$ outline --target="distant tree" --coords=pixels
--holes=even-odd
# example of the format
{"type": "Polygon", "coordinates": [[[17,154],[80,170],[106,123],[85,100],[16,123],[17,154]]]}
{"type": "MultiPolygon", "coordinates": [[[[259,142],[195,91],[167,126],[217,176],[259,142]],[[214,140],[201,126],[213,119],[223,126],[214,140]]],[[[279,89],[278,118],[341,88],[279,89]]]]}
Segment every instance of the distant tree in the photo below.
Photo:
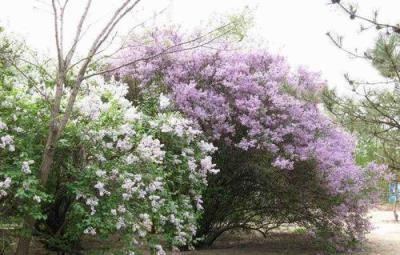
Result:
{"type": "MultiPolygon", "coordinates": [[[[367,161],[374,160],[387,164],[395,175],[394,180],[399,180],[400,174],[400,153],[399,149],[400,135],[400,25],[380,22],[379,12],[374,11],[370,18],[358,14],[358,10],[354,5],[338,0],[331,0],[333,4],[349,15],[350,19],[360,21],[361,32],[372,29],[376,30],[377,37],[373,49],[367,49],[360,53],[360,50],[348,50],[343,43],[343,37],[326,34],[336,46],[353,58],[363,59],[375,67],[383,77],[381,81],[362,81],[353,79],[348,73],[344,75],[352,89],[352,96],[338,96],[334,90],[325,90],[324,97],[324,103],[327,110],[335,116],[337,120],[349,130],[358,136],[357,162],[364,165],[367,161]]],[[[396,210],[398,201],[395,202],[394,209],[395,220],[399,219],[396,210]]]]}

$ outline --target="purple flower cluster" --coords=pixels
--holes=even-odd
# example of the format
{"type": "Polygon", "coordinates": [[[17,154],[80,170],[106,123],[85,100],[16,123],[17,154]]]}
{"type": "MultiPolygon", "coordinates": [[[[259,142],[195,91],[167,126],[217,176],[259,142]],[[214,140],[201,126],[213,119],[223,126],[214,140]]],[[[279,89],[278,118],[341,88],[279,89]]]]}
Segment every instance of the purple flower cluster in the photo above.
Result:
{"type": "Polygon", "coordinates": [[[376,183],[386,172],[381,166],[372,164],[365,168],[357,167],[354,162],[354,139],[335,125],[320,111],[317,98],[325,84],[318,73],[310,72],[302,68],[292,72],[283,57],[270,54],[262,50],[246,51],[231,50],[226,44],[218,50],[201,48],[191,51],[185,51],[182,45],[183,39],[172,31],[151,34],[151,43],[123,51],[117,61],[112,64],[116,66],[138,59],[150,57],[171,48],[174,52],[133,65],[128,65],[119,71],[121,75],[130,77],[138,82],[143,90],[152,91],[161,86],[176,107],[188,117],[194,120],[209,137],[218,144],[226,146],[235,146],[243,150],[257,149],[266,151],[274,157],[272,166],[281,169],[291,171],[296,162],[313,160],[320,175],[321,183],[332,197],[341,196],[341,202],[335,209],[335,216],[330,223],[334,226],[341,226],[341,232],[351,233],[351,238],[361,239],[367,228],[366,213],[372,199],[377,195],[365,193],[375,191],[376,183]]]}

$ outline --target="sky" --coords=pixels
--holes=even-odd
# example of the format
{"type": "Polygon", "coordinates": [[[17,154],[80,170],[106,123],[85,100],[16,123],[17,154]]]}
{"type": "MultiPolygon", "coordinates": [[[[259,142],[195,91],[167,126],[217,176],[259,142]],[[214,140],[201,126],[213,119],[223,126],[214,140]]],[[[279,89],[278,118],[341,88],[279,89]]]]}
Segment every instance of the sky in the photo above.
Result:
{"type": "MultiPolygon", "coordinates": [[[[349,93],[349,87],[343,77],[344,73],[349,73],[352,77],[363,80],[376,81],[381,79],[375,69],[371,67],[369,63],[359,59],[352,59],[333,45],[327,36],[326,32],[337,33],[344,36],[344,44],[350,49],[358,48],[362,50],[372,46],[377,34],[373,29],[359,34],[359,22],[351,20],[327,0],[174,0],[142,0],[137,9],[121,23],[117,30],[120,35],[126,34],[136,24],[144,22],[146,26],[175,24],[189,31],[195,27],[206,26],[211,19],[241,12],[245,8],[250,9],[254,19],[253,25],[249,31],[248,40],[256,47],[266,48],[271,52],[285,56],[293,67],[304,66],[311,70],[321,72],[323,78],[327,80],[329,86],[336,89],[341,93],[349,93]]],[[[0,0],[0,23],[36,49],[49,55],[54,54],[54,39],[51,9],[49,5],[50,0],[0,0]]],[[[373,10],[379,10],[382,21],[396,23],[400,21],[395,19],[400,9],[400,0],[352,0],[359,8],[359,14],[371,17],[373,10]]],[[[90,12],[88,24],[92,24],[85,37],[87,44],[121,0],[93,0],[93,7],[90,12]]],[[[71,41],[75,25],[84,5],[85,0],[70,0],[71,4],[66,14],[66,41],[71,41]]],[[[80,50],[84,51],[85,45],[80,50]]]]}

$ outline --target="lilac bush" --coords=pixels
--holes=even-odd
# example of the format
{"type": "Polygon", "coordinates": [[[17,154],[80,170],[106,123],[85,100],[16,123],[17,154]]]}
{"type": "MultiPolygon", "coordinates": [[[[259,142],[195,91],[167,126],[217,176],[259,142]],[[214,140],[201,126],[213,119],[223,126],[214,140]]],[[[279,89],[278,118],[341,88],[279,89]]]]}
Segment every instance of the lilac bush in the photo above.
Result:
{"type": "MultiPolygon", "coordinates": [[[[145,248],[159,255],[166,254],[162,246],[190,246],[197,229],[197,220],[202,209],[202,192],[207,184],[207,173],[218,173],[209,156],[215,151],[213,146],[204,141],[202,132],[193,126],[192,121],[183,117],[181,113],[171,111],[165,98],[156,99],[154,115],[145,114],[145,109],[136,108],[125,97],[128,91],[126,85],[112,80],[106,81],[102,78],[93,78],[86,81],[78,97],[72,116],[56,149],[56,161],[53,166],[55,174],[51,176],[48,187],[41,187],[39,180],[39,164],[47,127],[48,113],[46,100],[19,75],[6,78],[0,87],[0,222],[17,222],[28,214],[37,221],[36,233],[48,249],[65,252],[75,252],[82,238],[103,239],[119,237],[110,248],[118,254],[134,254],[145,248]]],[[[43,85],[42,93],[51,93],[51,88],[43,85]]]]}
{"type": "MultiPolygon", "coordinates": [[[[386,175],[385,167],[371,163],[364,169],[354,164],[354,139],[331,121],[320,111],[318,98],[325,85],[319,74],[301,68],[295,71],[291,70],[283,57],[271,54],[263,50],[235,50],[226,42],[219,43],[216,47],[208,47],[187,51],[184,38],[174,31],[157,31],[144,36],[149,43],[125,49],[111,65],[117,66],[124,65],[117,74],[131,85],[131,90],[136,92],[139,103],[150,102],[160,95],[196,124],[220,150],[216,157],[217,167],[222,170],[207,190],[219,190],[212,185],[222,185],[217,179],[240,172],[240,161],[236,167],[228,168],[222,158],[228,158],[235,153],[248,155],[261,154],[268,162],[262,166],[292,177],[304,170],[314,174],[318,187],[326,196],[317,200],[310,198],[309,202],[316,207],[306,212],[313,216],[305,220],[292,220],[295,222],[315,229],[318,236],[331,243],[338,249],[344,249],[362,240],[369,227],[367,215],[368,207],[375,202],[378,192],[376,184],[386,175]],[[143,57],[148,61],[127,64],[143,57]]],[[[247,224],[242,223],[237,225],[262,231],[267,228],[259,222],[260,228],[254,221],[247,224]]],[[[271,213],[265,208],[265,215],[258,211],[258,219],[278,218],[278,213],[271,213]]],[[[226,226],[230,230],[227,218],[212,225],[226,226]]],[[[255,196],[255,200],[268,193],[268,189],[259,195],[255,196]]],[[[207,198],[212,199],[213,195],[208,194],[207,198]]],[[[280,194],[275,194],[275,198],[279,199],[280,194]]]]}

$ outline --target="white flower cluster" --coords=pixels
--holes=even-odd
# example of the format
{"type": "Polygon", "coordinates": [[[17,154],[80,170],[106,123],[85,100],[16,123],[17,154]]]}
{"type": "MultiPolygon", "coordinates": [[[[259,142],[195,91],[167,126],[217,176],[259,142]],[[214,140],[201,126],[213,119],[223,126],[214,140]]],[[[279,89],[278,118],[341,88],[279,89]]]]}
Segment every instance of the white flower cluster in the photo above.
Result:
{"type": "Polygon", "coordinates": [[[0,117],[0,130],[4,130],[8,128],[7,127],[6,123],[2,122],[1,118],[0,117]]]}
{"type": "Polygon", "coordinates": [[[84,230],[84,234],[95,236],[96,234],[96,229],[92,227],[89,227],[84,230]]]}
{"type": "Polygon", "coordinates": [[[150,125],[154,128],[160,128],[161,131],[165,133],[171,133],[176,135],[179,137],[186,137],[188,141],[194,140],[198,135],[202,133],[201,131],[195,128],[192,121],[175,114],[167,114],[163,113],[158,115],[156,120],[151,121],[150,125]]]}
{"type": "Polygon", "coordinates": [[[33,160],[29,160],[27,161],[23,161],[22,164],[21,171],[25,174],[31,174],[30,164],[31,166],[34,162],[33,160]]]}
{"type": "Polygon", "coordinates": [[[211,156],[207,156],[201,160],[201,167],[204,172],[209,172],[213,174],[215,174],[219,172],[219,169],[215,169],[215,164],[212,163],[212,159],[211,156]]]}
{"type": "Polygon", "coordinates": [[[10,188],[11,184],[11,178],[9,177],[8,176],[5,180],[0,182],[0,198],[7,196],[7,194],[8,194],[6,190],[10,188]]]}
{"type": "Polygon", "coordinates": [[[156,251],[156,255],[166,255],[166,253],[163,249],[161,245],[156,245],[155,247],[156,251]]]}
{"type": "Polygon", "coordinates": [[[199,144],[199,146],[202,152],[207,154],[210,153],[215,153],[213,152],[217,151],[217,147],[213,146],[213,144],[212,143],[208,143],[202,140],[201,140],[199,144]]]}
{"type": "Polygon", "coordinates": [[[87,117],[93,120],[97,120],[100,116],[103,109],[104,110],[107,106],[107,105],[103,103],[100,96],[93,93],[90,93],[82,98],[76,103],[75,107],[78,108],[80,113],[86,117],[87,117]]]}
{"type": "Polygon", "coordinates": [[[14,141],[14,137],[10,135],[5,135],[1,137],[0,138],[0,148],[3,149],[7,149],[11,152],[15,151],[14,141]]]}
{"type": "Polygon", "coordinates": [[[99,201],[100,200],[96,197],[90,197],[86,199],[86,205],[88,205],[90,207],[91,211],[91,215],[94,215],[96,212],[96,206],[98,205],[99,201]]]}
{"type": "MultiPolygon", "coordinates": [[[[112,100],[106,100],[105,98],[112,96],[116,100],[124,105],[130,105],[129,101],[125,97],[128,91],[127,86],[114,80],[107,82],[101,77],[96,77],[91,80],[86,82],[82,87],[87,87],[82,96],[81,94],[75,105],[75,110],[82,114],[84,116],[92,120],[96,120],[100,117],[102,112],[108,111],[112,104],[112,100]]],[[[132,118],[132,112],[127,114],[132,118]]]]}
{"type": "Polygon", "coordinates": [[[139,112],[137,110],[134,106],[130,106],[126,111],[124,115],[124,121],[130,122],[138,120],[142,118],[142,114],[139,112]]]}
{"type": "Polygon", "coordinates": [[[161,164],[165,155],[165,151],[161,149],[165,146],[157,139],[153,139],[153,137],[149,135],[144,135],[139,143],[137,147],[137,151],[141,159],[147,161],[156,163],[161,164]]]}
{"type": "MultiPolygon", "coordinates": [[[[173,113],[165,111],[155,116],[149,116],[140,111],[124,98],[127,92],[126,85],[117,83],[107,83],[99,81],[94,85],[90,85],[84,94],[78,96],[78,106],[75,110],[79,113],[85,124],[80,130],[88,161],[83,178],[87,178],[85,182],[89,185],[82,187],[81,194],[76,197],[87,206],[90,217],[103,217],[107,215],[113,218],[105,220],[113,225],[106,227],[115,231],[131,228],[134,233],[133,239],[138,238],[139,242],[146,242],[146,238],[151,238],[153,230],[160,234],[173,235],[173,245],[179,246],[188,244],[196,232],[196,211],[202,209],[201,187],[205,185],[207,174],[218,172],[209,155],[216,151],[216,147],[200,139],[202,132],[195,128],[193,122],[184,118],[178,113],[173,113]],[[103,203],[108,203],[110,196],[115,203],[112,207],[103,207],[103,203]],[[109,208],[107,212],[99,211],[105,208],[109,208]],[[190,187],[190,191],[185,189],[180,187],[190,187]]],[[[87,226],[83,233],[90,235],[96,235],[96,231],[100,232],[102,226],[87,226]]],[[[167,109],[171,102],[162,94],[159,103],[159,109],[167,109]]],[[[154,246],[157,254],[162,255],[166,253],[161,246],[154,246]]]]}
{"type": "Polygon", "coordinates": [[[41,203],[41,197],[37,195],[34,195],[33,198],[34,201],[38,203],[41,203]]]}
{"type": "Polygon", "coordinates": [[[103,182],[99,181],[94,186],[94,189],[95,187],[98,191],[100,196],[109,195],[110,195],[110,192],[105,189],[105,184],[103,182]]]}
{"type": "Polygon", "coordinates": [[[170,99],[163,94],[161,93],[159,97],[159,107],[160,109],[164,109],[168,107],[170,104],[170,99]]]}
{"type": "Polygon", "coordinates": [[[127,200],[131,199],[136,194],[138,198],[143,199],[145,196],[147,192],[146,193],[145,186],[146,186],[142,181],[142,176],[138,174],[133,176],[129,175],[125,175],[127,176],[124,178],[122,186],[121,186],[124,191],[122,195],[122,199],[126,201],[127,200]]]}

